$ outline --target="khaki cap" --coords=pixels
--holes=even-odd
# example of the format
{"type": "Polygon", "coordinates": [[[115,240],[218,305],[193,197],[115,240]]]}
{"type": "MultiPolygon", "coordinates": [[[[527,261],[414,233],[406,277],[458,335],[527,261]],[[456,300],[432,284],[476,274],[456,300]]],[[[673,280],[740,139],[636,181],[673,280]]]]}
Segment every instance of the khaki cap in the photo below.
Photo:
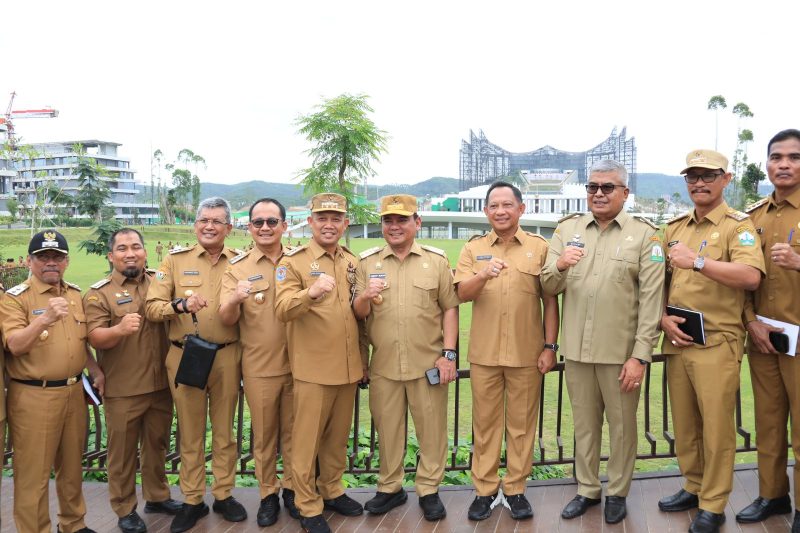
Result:
{"type": "Polygon", "coordinates": [[[417,200],[415,196],[404,194],[397,195],[393,195],[385,196],[380,199],[380,216],[395,214],[406,216],[411,216],[417,212],[417,200]]]}
{"type": "Polygon", "coordinates": [[[321,193],[312,197],[311,202],[311,213],[329,211],[345,213],[347,212],[346,198],[340,194],[334,193],[321,193]]]}
{"type": "Polygon", "coordinates": [[[727,173],[728,165],[728,159],[723,155],[715,151],[699,149],[691,151],[686,157],[686,168],[679,173],[686,174],[692,167],[712,169],[720,169],[727,173]]]}

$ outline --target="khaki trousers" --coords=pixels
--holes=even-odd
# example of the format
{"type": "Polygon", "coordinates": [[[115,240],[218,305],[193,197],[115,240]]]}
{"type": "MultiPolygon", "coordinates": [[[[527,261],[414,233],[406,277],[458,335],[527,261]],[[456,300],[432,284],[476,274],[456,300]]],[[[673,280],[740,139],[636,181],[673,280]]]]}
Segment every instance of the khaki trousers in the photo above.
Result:
{"type": "Polygon", "coordinates": [[[610,451],[607,467],[608,480],[607,496],[627,497],[631,483],[637,451],[637,420],[636,416],[640,395],[640,389],[626,393],[621,391],[618,379],[623,364],[595,364],[566,360],[566,381],[572,408],[575,440],[575,476],[579,486],[577,493],[588,498],[599,499],[602,493],[599,475],[603,419],[604,412],[608,421],[610,451]]]}
{"type": "Polygon", "coordinates": [[[51,470],[54,469],[58,504],[58,527],[62,533],[71,533],[85,527],[84,517],[86,508],[82,492],[82,456],[85,445],[88,414],[81,383],[60,387],[44,388],[22,384],[11,381],[8,390],[7,403],[9,427],[14,448],[13,466],[14,476],[14,517],[17,531],[21,533],[49,533],[51,529],[49,510],[49,482],[51,470]]]}
{"type": "Polygon", "coordinates": [[[281,376],[267,377],[243,377],[244,391],[250,411],[252,430],[252,448],[255,461],[255,471],[259,486],[261,499],[273,494],[277,494],[282,486],[286,489],[293,490],[290,460],[291,456],[291,435],[293,420],[293,381],[290,373],[281,376]],[[276,471],[277,445],[280,434],[280,448],[284,469],[282,481],[278,480],[276,471]]]}
{"type": "Polygon", "coordinates": [[[767,354],[751,351],[748,357],[755,405],[755,422],[758,457],[759,495],[764,498],[771,499],[789,495],[789,480],[786,473],[788,453],[787,446],[787,424],[791,416],[791,442],[795,460],[793,471],[795,494],[794,499],[796,508],[800,508],[800,426],[800,361],[797,356],[793,357],[783,354],[767,354]]]}
{"type": "Polygon", "coordinates": [[[315,384],[294,379],[294,392],[291,466],[293,483],[296,497],[295,503],[301,515],[309,518],[323,512],[323,499],[333,499],[344,493],[341,478],[346,466],[346,446],[352,422],[356,384],[332,385],[315,384]],[[319,463],[319,477],[316,473],[317,459],[319,463]]]}
{"type": "Polygon", "coordinates": [[[210,416],[212,435],[212,471],[214,478],[212,493],[215,499],[222,500],[230,496],[234,485],[236,465],[238,455],[236,439],[233,429],[234,420],[241,378],[240,352],[238,344],[232,344],[218,351],[205,390],[185,385],[175,386],[174,380],[182,354],[182,349],[172,345],[168,354],[166,365],[178,420],[180,437],[180,486],[185,498],[185,503],[195,505],[203,501],[206,483],[205,453],[206,419],[210,416]]]}
{"type": "Polygon", "coordinates": [[[735,344],[724,341],[719,345],[702,349],[691,347],[667,356],[667,374],[669,398],[675,435],[676,454],[681,472],[686,479],[684,490],[699,496],[699,508],[715,513],[723,513],[732,488],[736,443],[735,411],[736,393],[739,387],[740,364],[735,344]]]}
{"type": "Polygon", "coordinates": [[[524,493],[526,480],[531,472],[532,456],[543,375],[534,367],[511,367],[471,364],[470,372],[473,406],[474,453],[471,470],[473,482],[478,496],[486,496],[496,494],[501,484],[498,473],[503,436],[505,432],[507,473],[502,483],[504,495],[514,495],[524,493]]]}
{"type": "Polygon", "coordinates": [[[118,517],[124,517],[137,507],[136,484],[137,454],[141,440],[140,466],[142,477],[142,490],[145,501],[162,502],[171,496],[165,472],[165,459],[169,443],[173,413],[171,393],[168,388],[160,391],[127,397],[104,398],[108,445],[108,489],[111,507],[118,517]]]}
{"type": "Polygon", "coordinates": [[[438,492],[439,484],[443,478],[447,451],[447,412],[448,386],[430,385],[425,377],[408,381],[397,381],[373,374],[370,380],[370,408],[379,435],[380,457],[380,470],[377,491],[395,493],[402,489],[406,443],[406,415],[410,409],[419,446],[419,459],[416,471],[415,485],[417,494],[421,497],[438,492]]]}

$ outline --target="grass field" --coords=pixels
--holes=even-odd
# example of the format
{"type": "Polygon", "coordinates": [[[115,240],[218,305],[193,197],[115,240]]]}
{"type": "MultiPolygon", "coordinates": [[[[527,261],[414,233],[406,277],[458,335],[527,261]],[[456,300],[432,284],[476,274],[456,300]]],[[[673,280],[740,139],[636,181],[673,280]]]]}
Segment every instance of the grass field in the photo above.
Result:
{"type": "MultiPolygon", "coordinates": [[[[80,285],[84,289],[104,276],[108,266],[104,258],[87,255],[78,248],[78,241],[88,238],[90,229],[67,229],[63,231],[70,245],[70,264],[64,279],[80,285]]],[[[557,445],[556,429],[559,424],[557,405],[559,386],[559,374],[549,374],[545,380],[545,399],[543,405],[544,429],[541,441],[547,451],[547,457],[552,458],[557,445]]],[[[145,243],[151,267],[157,267],[155,248],[157,241],[168,242],[195,243],[194,235],[190,227],[156,227],[144,227],[145,243]]],[[[457,431],[460,443],[471,442],[471,388],[466,383],[461,386],[459,398],[459,428],[454,428],[454,387],[450,386],[450,432],[452,436],[457,431]]],[[[652,388],[650,392],[651,426],[659,443],[657,449],[659,453],[667,453],[668,447],[661,434],[661,409],[663,404],[661,386],[663,364],[653,364],[652,369],[652,388]]],[[[0,255],[7,257],[25,256],[30,232],[19,230],[0,230],[0,255]]],[[[747,362],[745,358],[741,375],[742,427],[749,429],[754,439],[753,401],[747,362]]],[[[460,368],[468,368],[469,364],[466,357],[472,316],[471,303],[460,305],[460,368]]],[[[564,384],[563,399],[563,411],[560,418],[561,435],[565,456],[573,455],[573,432],[570,406],[564,384]]],[[[464,243],[456,240],[430,240],[421,239],[419,243],[430,244],[446,251],[453,266],[464,243]]],[[[678,468],[675,459],[658,459],[637,462],[637,470],[661,470],[667,468],[678,468]]],[[[352,251],[357,254],[370,247],[384,244],[383,239],[351,239],[352,251]]],[[[226,244],[240,249],[250,243],[249,234],[241,230],[235,230],[229,238],[226,244]]],[[[362,395],[361,421],[369,420],[367,394],[362,395]]],[[[755,453],[737,454],[737,462],[755,462],[755,453]]],[[[639,452],[645,454],[650,452],[649,446],[644,437],[639,438],[639,452]]],[[[644,426],[644,394],[639,409],[640,428],[644,426]]],[[[607,439],[603,446],[603,453],[608,454],[607,439]]],[[[744,440],[739,436],[740,446],[744,440]]]]}

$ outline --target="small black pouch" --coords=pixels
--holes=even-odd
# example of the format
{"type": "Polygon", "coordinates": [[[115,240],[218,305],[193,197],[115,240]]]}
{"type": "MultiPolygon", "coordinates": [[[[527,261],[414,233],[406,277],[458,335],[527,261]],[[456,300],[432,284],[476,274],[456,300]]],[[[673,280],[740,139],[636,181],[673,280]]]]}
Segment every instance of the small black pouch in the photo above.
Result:
{"type": "Polygon", "coordinates": [[[185,335],[183,343],[183,353],[175,378],[175,386],[182,384],[202,389],[206,388],[207,383],[219,345],[205,340],[199,336],[198,323],[194,312],[192,318],[196,330],[196,335],[185,335]]]}

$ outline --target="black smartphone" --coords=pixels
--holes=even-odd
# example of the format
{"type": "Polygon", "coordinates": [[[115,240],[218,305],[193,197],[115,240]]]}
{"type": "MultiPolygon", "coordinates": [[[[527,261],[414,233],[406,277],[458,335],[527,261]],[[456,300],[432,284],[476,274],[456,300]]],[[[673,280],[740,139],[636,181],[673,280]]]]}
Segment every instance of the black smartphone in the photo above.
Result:
{"type": "Polygon", "coordinates": [[[788,353],[789,349],[789,338],[787,334],[779,332],[769,332],[769,338],[770,342],[777,351],[784,354],[788,353]]]}
{"type": "Polygon", "coordinates": [[[425,372],[426,377],[430,385],[436,385],[440,383],[439,370],[435,367],[430,369],[425,372]]]}

